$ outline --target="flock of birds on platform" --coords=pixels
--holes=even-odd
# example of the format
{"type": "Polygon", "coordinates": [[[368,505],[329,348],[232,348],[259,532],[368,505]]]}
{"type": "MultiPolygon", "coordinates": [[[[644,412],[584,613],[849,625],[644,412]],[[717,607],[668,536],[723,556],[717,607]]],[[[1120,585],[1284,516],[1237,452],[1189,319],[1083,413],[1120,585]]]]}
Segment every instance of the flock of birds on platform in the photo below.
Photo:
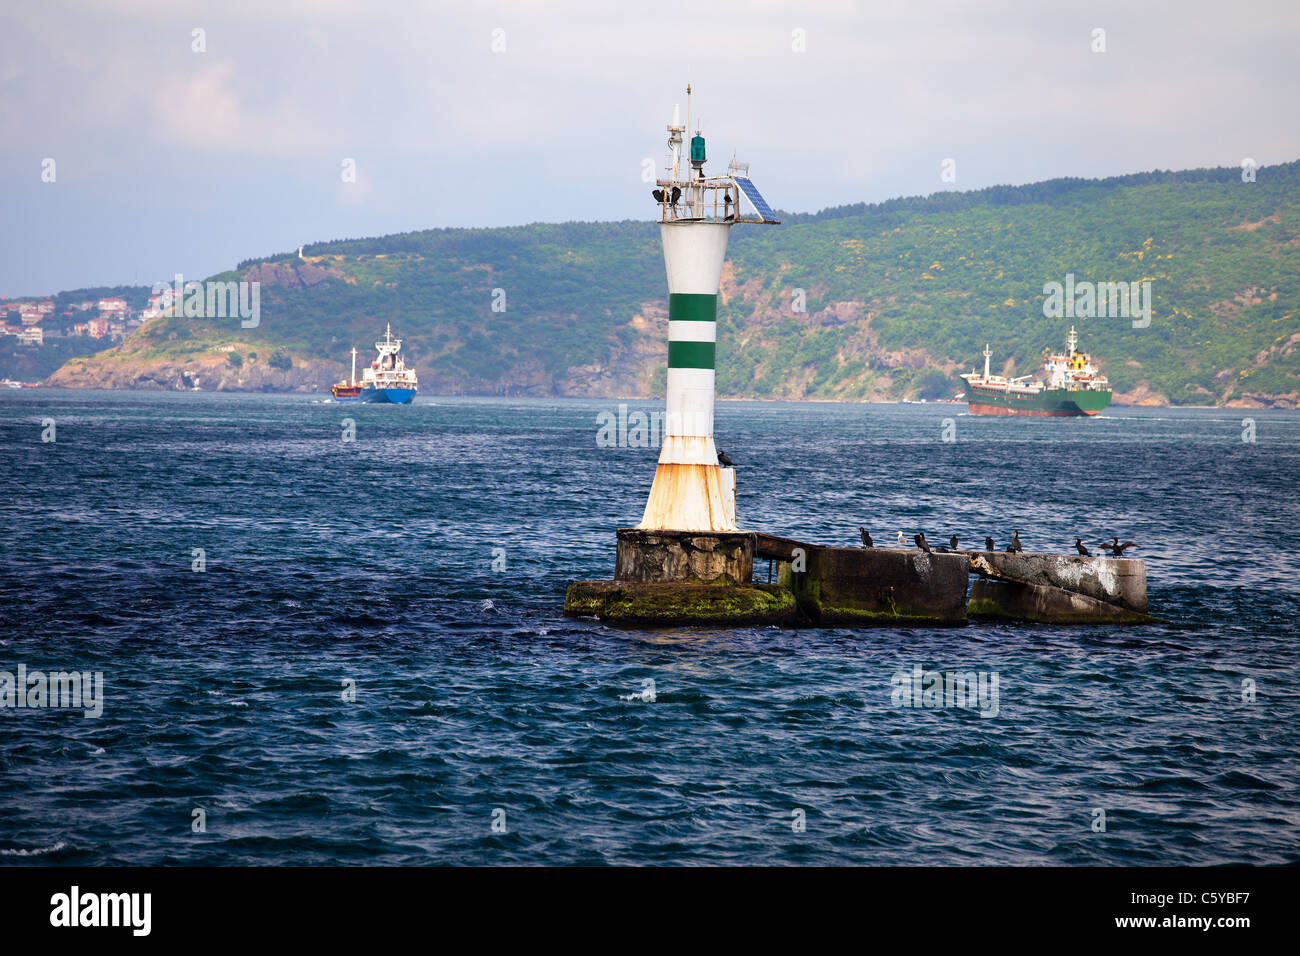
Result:
{"type": "MultiPolygon", "coordinates": [[[[947,545],[931,545],[926,539],[924,531],[913,535],[913,540],[917,548],[928,553],[965,553],[969,550],[981,549],[960,549],[957,535],[951,535],[947,545]]],[[[1133,541],[1120,542],[1117,536],[1108,541],[1102,543],[1098,546],[1115,558],[1122,557],[1126,550],[1139,548],[1133,541]]],[[[1017,529],[1005,549],[1006,553],[1020,553],[1024,551],[1017,529]]],[[[863,547],[875,548],[874,541],[865,527],[859,527],[863,547]]],[[[1092,553],[1079,537],[1075,537],[1074,546],[1081,556],[1092,557],[1092,553]]],[[[992,536],[985,536],[983,551],[996,551],[997,547],[992,536]]],[[[899,549],[908,547],[904,534],[896,531],[896,538],[899,549]]]]}
{"type": "MultiPolygon", "coordinates": [[[[928,553],[964,553],[968,550],[979,550],[981,549],[960,549],[957,535],[951,535],[947,546],[941,545],[930,546],[923,531],[912,536],[917,548],[928,553]]],[[[1117,537],[1113,537],[1109,542],[1103,542],[1097,546],[1115,558],[1123,557],[1125,551],[1132,549],[1137,550],[1138,546],[1131,540],[1121,543],[1117,537]]],[[[1023,549],[1019,536],[1018,530],[1014,530],[1010,543],[1005,548],[1006,553],[1021,553],[1023,549]]],[[[1087,557],[1094,556],[1080,537],[1074,537],[1074,546],[1079,555],[1087,557]]],[[[863,547],[875,548],[873,539],[865,527],[859,527],[863,547]]],[[[723,450],[717,450],[717,457],[720,464],[729,467],[734,466],[734,462],[723,450]]],[[[985,547],[981,550],[993,552],[997,550],[994,540],[991,536],[986,536],[984,540],[985,547]]],[[[901,532],[896,532],[896,539],[899,548],[907,548],[905,535],[901,532]]]]}

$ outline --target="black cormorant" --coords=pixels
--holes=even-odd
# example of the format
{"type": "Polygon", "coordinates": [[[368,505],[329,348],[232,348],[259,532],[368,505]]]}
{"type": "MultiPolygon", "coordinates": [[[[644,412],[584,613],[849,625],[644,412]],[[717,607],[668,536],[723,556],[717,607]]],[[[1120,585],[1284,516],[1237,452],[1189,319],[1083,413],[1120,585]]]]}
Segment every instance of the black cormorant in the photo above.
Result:
{"type": "Polygon", "coordinates": [[[1113,537],[1110,543],[1104,543],[1100,545],[1101,549],[1111,552],[1112,556],[1117,558],[1122,557],[1125,550],[1139,547],[1132,541],[1127,541],[1120,545],[1117,537],[1113,537]]]}

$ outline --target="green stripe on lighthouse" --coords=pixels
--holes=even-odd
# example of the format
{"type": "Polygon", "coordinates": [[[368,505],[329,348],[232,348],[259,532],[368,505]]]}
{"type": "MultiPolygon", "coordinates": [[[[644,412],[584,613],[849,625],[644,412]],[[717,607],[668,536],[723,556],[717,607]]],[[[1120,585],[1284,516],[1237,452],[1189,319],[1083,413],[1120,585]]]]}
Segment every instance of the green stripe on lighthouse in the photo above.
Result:
{"type": "Polygon", "coordinates": [[[668,352],[668,368],[714,369],[716,345],[712,342],[682,341],[670,341],[668,352]]]}
{"type": "Polygon", "coordinates": [[[716,321],[717,294],[669,293],[669,321],[716,321]]]}

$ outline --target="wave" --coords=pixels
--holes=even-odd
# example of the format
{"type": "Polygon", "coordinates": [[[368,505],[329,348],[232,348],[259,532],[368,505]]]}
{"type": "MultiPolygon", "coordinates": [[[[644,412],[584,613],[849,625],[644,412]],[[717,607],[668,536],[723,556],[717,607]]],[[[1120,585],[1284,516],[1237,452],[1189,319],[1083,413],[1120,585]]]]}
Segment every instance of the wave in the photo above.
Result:
{"type": "Polygon", "coordinates": [[[48,846],[33,848],[0,848],[0,857],[34,857],[58,852],[66,848],[68,844],[61,840],[48,846]]]}

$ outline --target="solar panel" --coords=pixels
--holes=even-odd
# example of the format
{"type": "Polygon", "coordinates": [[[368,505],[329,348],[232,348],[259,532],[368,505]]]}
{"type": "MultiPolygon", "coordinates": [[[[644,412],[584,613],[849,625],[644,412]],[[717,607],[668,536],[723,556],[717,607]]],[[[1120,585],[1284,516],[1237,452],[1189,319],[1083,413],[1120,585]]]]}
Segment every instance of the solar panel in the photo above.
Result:
{"type": "Polygon", "coordinates": [[[778,221],[774,212],[761,195],[750,179],[741,177],[733,177],[737,184],[752,204],[764,222],[777,223],[778,221]]]}

